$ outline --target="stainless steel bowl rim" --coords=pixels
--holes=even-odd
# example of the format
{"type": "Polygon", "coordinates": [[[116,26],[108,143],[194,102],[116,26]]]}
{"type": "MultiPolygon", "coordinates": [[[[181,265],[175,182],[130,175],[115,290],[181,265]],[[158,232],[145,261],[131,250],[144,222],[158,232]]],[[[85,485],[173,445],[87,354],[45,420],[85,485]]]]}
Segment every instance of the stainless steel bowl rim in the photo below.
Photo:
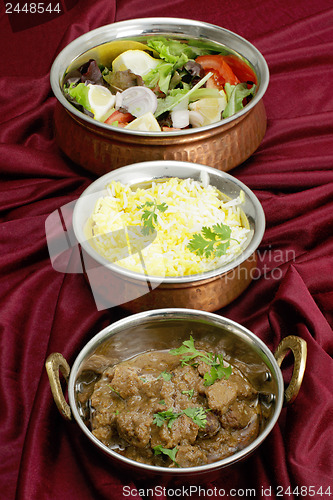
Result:
{"type": "MultiPolygon", "coordinates": [[[[100,177],[91,184],[80,196],[75,205],[73,213],[73,228],[75,236],[82,247],[91,257],[101,265],[124,277],[145,282],[149,279],[150,283],[169,284],[183,284],[208,280],[227,273],[235,268],[252,256],[259,246],[264,234],[265,228],[265,215],[261,204],[253,192],[243,183],[233,176],[227,173],[208,166],[195,163],[172,160],[158,160],[131,164],[112,171],[100,177]],[[189,275],[177,277],[164,277],[140,274],[112,263],[99,254],[89,243],[85,237],[83,229],[78,220],[80,218],[79,214],[83,207],[85,197],[90,195],[95,192],[101,192],[111,180],[117,180],[118,177],[125,172],[134,172],[151,169],[156,174],[159,167],[164,168],[168,166],[179,169],[179,174],[189,171],[205,172],[209,175],[213,175],[228,180],[244,191],[256,210],[255,230],[252,238],[250,242],[243,252],[224,266],[198,274],[189,275]]],[[[142,180],[151,180],[158,179],[158,175],[153,175],[147,179],[142,172],[142,180]]]]}
{"type": "Polygon", "coordinates": [[[267,89],[269,81],[269,71],[268,66],[261,52],[246,39],[229,30],[216,25],[194,20],[168,17],[164,18],[152,17],[150,18],[140,18],[117,22],[94,29],[78,37],[68,44],[58,55],[53,62],[50,73],[50,79],[51,87],[56,98],[66,109],[69,113],[90,124],[98,129],[115,131],[120,134],[149,137],[171,137],[196,134],[225,125],[247,114],[263,97],[267,89]],[[165,26],[176,29],[169,35],[187,35],[191,36],[191,30],[213,30],[217,33],[221,33],[250,49],[256,56],[261,68],[261,81],[257,92],[253,99],[242,110],[230,117],[218,122],[198,128],[169,132],[144,132],[115,127],[98,121],[81,112],[66,99],[61,90],[61,83],[65,70],[73,60],[91,48],[103,43],[103,35],[107,33],[109,37],[113,35],[114,39],[127,38],[148,34],[152,26],[158,35],[157,28],[165,26]],[[187,28],[190,32],[179,31],[187,28]],[[87,44],[85,49],[82,53],[82,47],[87,44]],[[101,40],[97,43],[90,40],[101,40]]]}
{"type": "Polygon", "coordinates": [[[284,383],[281,371],[272,353],[263,341],[252,332],[238,323],[228,318],[212,313],[193,309],[175,308],[164,308],[138,313],[119,320],[105,328],[93,337],[83,348],[76,358],[72,367],[68,383],[68,398],[72,413],[77,423],[88,438],[105,453],[126,464],[141,469],[163,474],[182,475],[212,471],[237,462],[254,451],[266,438],[276,423],[283,405],[284,389],[284,383]],[[126,327],[135,326],[139,321],[169,319],[167,318],[177,319],[206,320],[230,330],[237,335],[250,340],[251,345],[260,350],[273,367],[276,377],[278,392],[275,402],[275,409],[271,420],[262,432],[249,446],[227,458],[206,465],[184,468],[168,468],[143,464],[127,458],[117,453],[106,446],[91,433],[82,420],[77,409],[75,399],[75,380],[81,364],[87,356],[93,352],[99,344],[126,327]]]}

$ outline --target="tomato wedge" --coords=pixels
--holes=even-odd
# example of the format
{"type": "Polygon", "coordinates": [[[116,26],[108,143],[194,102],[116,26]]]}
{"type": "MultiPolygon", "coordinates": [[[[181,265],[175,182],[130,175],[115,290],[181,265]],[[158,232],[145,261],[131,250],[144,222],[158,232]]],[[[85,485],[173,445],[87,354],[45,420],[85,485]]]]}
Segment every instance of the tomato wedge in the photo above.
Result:
{"type": "Polygon", "coordinates": [[[242,60],[238,57],[234,55],[226,55],[228,56],[223,56],[228,65],[229,65],[234,73],[241,82],[252,82],[257,85],[257,79],[256,75],[249,65],[242,60]]]}
{"type": "Polygon", "coordinates": [[[204,55],[196,58],[196,62],[200,64],[207,75],[208,71],[213,73],[213,77],[208,80],[211,80],[207,86],[213,86],[219,89],[223,89],[226,82],[232,85],[240,84],[240,81],[235,74],[230,66],[226,61],[224,56],[220,55],[204,55]]]}
{"type": "Polygon", "coordinates": [[[126,123],[126,124],[131,121],[135,118],[131,113],[125,113],[116,110],[106,119],[104,123],[111,125],[112,123],[117,122],[118,122],[118,124],[126,123]]]}

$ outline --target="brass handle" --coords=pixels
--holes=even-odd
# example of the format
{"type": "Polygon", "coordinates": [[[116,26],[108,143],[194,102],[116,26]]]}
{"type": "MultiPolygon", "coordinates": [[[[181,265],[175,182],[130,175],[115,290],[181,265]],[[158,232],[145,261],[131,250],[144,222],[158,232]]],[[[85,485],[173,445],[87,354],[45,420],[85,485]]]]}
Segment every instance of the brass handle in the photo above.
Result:
{"type": "Polygon", "coordinates": [[[277,362],[280,367],[284,358],[289,350],[293,351],[294,359],[294,366],[291,380],[284,394],[284,405],[289,404],[293,402],[298,394],[301,386],[305,370],[307,354],[307,346],[306,341],[296,336],[288,336],[283,339],[278,346],[274,355],[277,362]]]}
{"type": "Polygon", "coordinates": [[[59,353],[53,353],[48,356],[45,365],[49,380],[53,397],[56,404],[62,416],[67,420],[71,420],[72,416],[70,407],[66,401],[63,392],[60,382],[59,369],[68,384],[68,380],[70,372],[70,368],[67,362],[63,356],[59,353]]]}

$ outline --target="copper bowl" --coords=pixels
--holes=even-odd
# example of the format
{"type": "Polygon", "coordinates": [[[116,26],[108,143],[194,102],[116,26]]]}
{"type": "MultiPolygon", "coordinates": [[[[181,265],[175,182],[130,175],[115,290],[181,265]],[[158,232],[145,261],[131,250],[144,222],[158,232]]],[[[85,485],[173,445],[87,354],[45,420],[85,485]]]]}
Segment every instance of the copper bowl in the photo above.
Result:
{"type": "Polygon", "coordinates": [[[94,181],[82,194],[76,203],[73,214],[73,227],[76,238],[81,245],[86,275],[92,289],[98,309],[103,309],[120,305],[132,312],[168,307],[181,307],[215,311],[228,304],[241,294],[249,285],[256,275],[256,250],[260,243],[265,229],[265,218],[262,206],[252,191],[244,184],[229,174],[206,166],[194,163],[160,160],[129,165],[108,173],[94,181]],[[204,180],[231,198],[236,198],[242,190],[246,196],[242,209],[248,221],[251,232],[247,245],[241,254],[223,266],[203,273],[178,277],[157,277],[133,272],[107,260],[98,253],[89,242],[85,229],[88,218],[92,213],[98,198],[111,180],[119,181],[127,185],[145,185],[153,180],[157,182],[169,177],[190,178],[199,181],[204,180]]]}
{"type": "Polygon", "coordinates": [[[242,163],[257,149],[265,134],[267,121],[265,109],[262,99],[268,86],[269,73],[265,58],[250,42],[228,30],[214,25],[193,20],[173,18],[146,18],[124,21],[104,26],[89,32],[76,39],[63,49],[53,63],[50,74],[51,86],[57,101],[55,112],[55,131],[58,144],[68,157],[86,169],[100,175],[127,164],[148,160],[179,160],[207,164],[220,170],[227,171],[242,163]],[[258,80],[258,92],[245,108],[231,117],[207,126],[175,132],[142,132],[118,128],[99,122],[77,110],[64,96],[61,89],[64,75],[68,68],[76,68],[91,57],[104,62],[108,44],[126,39],[136,40],[149,35],[163,35],[213,41],[221,48],[225,48],[246,58],[255,70],[258,80]]]}
{"type": "Polygon", "coordinates": [[[266,438],[278,420],[283,404],[288,404],[294,401],[300,389],[306,364],[307,345],[303,339],[295,336],[284,337],[274,354],[254,333],[232,320],[210,313],[200,311],[177,308],[142,312],[120,320],[108,326],[91,339],[82,349],[71,368],[60,353],[52,353],[45,362],[54,398],[59,410],[64,418],[75,421],[88,439],[116,465],[143,479],[153,477],[198,480],[216,478],[221,469],[232,465],[250,455],[266,438]],[[204,340],[212,345],[212,353],[223,353],[224,357],[241,370],[258,392],[262,403],[263,415],[260,433],[254,441],[243,449],[226,458],[206,465],[184,468],[170,468],[148,465],[126,458],[106,446],[94,436],[87,426],[87,409],[80,404],[80,393],[84,390],[90,391],[102,372],[108,367],[147,351],[156,350],[168,350],[178,346],[191,335],[197,340],[204,340]],[[280,366],[282,362],[289,349],[293,352],[295,360],[292,378],[286,391],[280,366]],[[68,390],[69,406],[65,400],[59,378],[59,368],[68,382],[68,390]]]}

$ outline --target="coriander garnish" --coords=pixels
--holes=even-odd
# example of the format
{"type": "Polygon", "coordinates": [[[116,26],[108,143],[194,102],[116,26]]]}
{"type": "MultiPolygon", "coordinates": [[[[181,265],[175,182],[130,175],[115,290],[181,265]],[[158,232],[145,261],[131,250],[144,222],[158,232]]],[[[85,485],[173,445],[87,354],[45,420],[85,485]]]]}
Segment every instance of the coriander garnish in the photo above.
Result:
{"type": "Polygon", "coordinates": [[[143,205],[136,207],[139,209],[144,209],[141,219],[143,223],[142,232],[144,235],[148,235],[151,233],[153,233],[157,224],[157,215],[156,210],[161,212],[165,212],[168,207],[165,203],[157,204],[156,200],[151,202],[147,201],[143,205]]]}
{"type": "Polygon", "coordinates": [[[170,408],[169,410],[159,412],[154,414],[153,423],[160,427],[167,422],[168,429],[172,427],[173,422],[183,414],[184,414],[193,420],[199,427],[204,428],[207,422],[206,413],[211,410],[200,407],[194,408],[193,407],[189,407],[179,413],[175,412],[170,408]]]}
{"type": "Polygon", "coordinates": [[[118,391],[113,388],[110,384],[107,384],[108,387],[122,399],[123,399],[118,391]]]}
{"type": "Polygon", "coordinates": [[[161,445],[158,445],[153,448],[155,456],[156,455],[163,454],[169,457],[175,464],[175,465],[179,466],[176,461],[176,456],[178,449],[177,447],[172,448],[174,449],[169,449],[165,448],[161,445]]]}
{"type": "Polygon", "coordinates": [[[213,384],[216,380],[221,379],[223,378],[228,379],[231,374],[232,370],[232,368],[230,364],[227,368],[223,364],[223,356],[218,354],[217,358],[219,362],[215,361],[211,368],[210,372],[206,372],[203,378],[204,378],[204,384],[205,386],[209,386],[213,384]]]}
{"type": "Polygon", "coordinates": [[[182,345],[178,348],[170,350],[169,352],[174,355],[182,355],[182,366],[189,364],[189,362],[196,358],[200,358],[203,362],[212,367],[211,368],[210,372],[205,373],[204,378],[204,385],[207,386],[212,385],[215,381],[215,380],[224,378],[228,379],[231,374],[232,370],[231,364],[226,368],[223,363],[223,357],[221,354],[217,355],[209,352],[207,353],[202,352],[196,349],[194,345],[194,340],[192,336],[190,336],[190,340],[184,341],[182,345]]]}
{"type": "Polygon", "coordinates": [[[157,380],[161,378],[162,378],[166,381],[170,381],[172,377],[172,374],[168,372],[165,370],[163,371],[162,371],[160,375],[157,378],[157,380]]]}
{"type": "Polygon", "coordinates": [[[153,417],[154,415],[153,423],[160,427],[162,426],[164,422],[168,422],[168,428],[172,428],[171,427],[173,423],[180,415],[180,413],[173,412],[173,411],[174,410],[171,409],[163,411],[154,414],[153,417]]]}
{"type": "Polygon", "coordinates": [[[190,407],[182,411],[184,414],[193,420],[193,422],[197,424],[199,427],[203,428],[205,427],[207,422],[207,418],[206,414],[209,410],[202,407],[200,407],[194,408],[190,407]]]}
{"type": "Polygon", "coordinates": [[[189,242],[187,247],[193,252],[200,256],[203,256],[207,258],[211,256],[219,257],[226,254],[226,252],[231,240],[238,241],[230,237],[231,233],[231,228],[227,225],[220,223],[210,227],[202,227],[201,233],[195,233],[189,242]]]}
{"type": "Polygon", "coordinates": [[[192,390],[184,390],[183,389],[182,394],[186,395],[186,393],[191,400],[194,394],[194,389],[190,389],[192,390]]]}

